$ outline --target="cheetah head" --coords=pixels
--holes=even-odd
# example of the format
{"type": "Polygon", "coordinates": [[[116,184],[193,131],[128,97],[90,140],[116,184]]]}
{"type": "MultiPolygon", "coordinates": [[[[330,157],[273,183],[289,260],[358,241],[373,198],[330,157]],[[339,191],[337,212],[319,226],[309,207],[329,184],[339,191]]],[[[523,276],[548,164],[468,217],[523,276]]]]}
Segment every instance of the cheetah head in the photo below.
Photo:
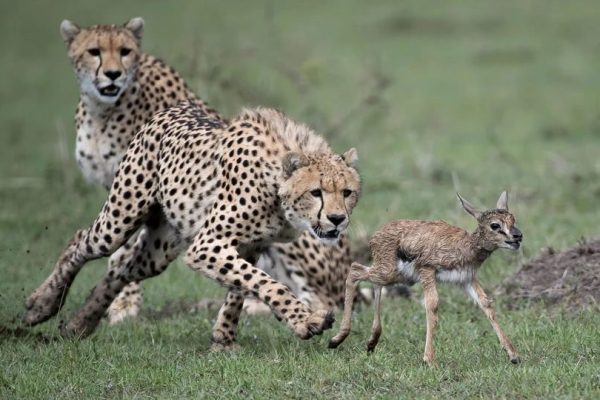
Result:
{"type": "Polygon", "coordinates": [[[342,155],[327,154],[314,156],[307,156],[301,153],[291,152],[285,155],[282,166],[284,180],[280,187],[279,192],[286,218],[294,228],[301,231],[308,230],[316,237],[325,243],[334,244],[348,227],[350,215],[360,196],[360,178],[355,166],[357,159],[357,153],[355,149],[351,149],[342,155]]]}
{"type": "Polygon", "coordinates": [[[81,28],[69,20],[61,21],[60,30],[63,38],[68,48],[68,55],[74,67],[80,86],[81,94],[89,96],[99,102],[109,104],[114,104],[134,78],[140,58],[140,46],[144,22],[142,18],[138,17],[132,19],[123,26],[109,25],[98,25],[87,28],[81,28]]]}

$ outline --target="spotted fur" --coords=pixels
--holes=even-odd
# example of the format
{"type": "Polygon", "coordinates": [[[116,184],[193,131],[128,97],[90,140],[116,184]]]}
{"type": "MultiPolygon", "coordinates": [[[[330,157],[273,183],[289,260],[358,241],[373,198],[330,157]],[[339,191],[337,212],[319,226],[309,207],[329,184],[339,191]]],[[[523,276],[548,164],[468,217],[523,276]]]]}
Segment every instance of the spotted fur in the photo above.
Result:
{"type": "Polygon", "coordinates": [[[208,116],[195,104],[187,103],[159,112],[135,136],[120,164],[106,202],[92,226],[79,232],[64,252],[51,275],[28,299],[25,320],[33,324],[49,318],[58,310],[64,292],[87,261],[113,254],[144,224],[149,231],[140,245],[145,251],[118,270],[111,270],[95,288],[86,303],[63,329],[64,335],[86,335],[93,331],[111,302],[128,283],[143,280],[161,273],[176,256],[187,248],[184,260],[188,266],[223,284],[229,291],[213,330],[213,340],[218,347],[234,346],[237,324],[244,296],[252,296],[261,300],[301,338],[308,338],[329,328],[333,321],[331,311],[312,310],[295,296],[288,287],[255,266],[255,261],[263,250],[275,242],[293,240],[305,229],[321,240],[333,240],[345,231],[352,210],[360,196],[360,178],[355,168],[356,152],[352,149],[340,156],[332,153],[326,142],[306,127],[273,110],[267,109],[246,110],[228,124],[208,116]]]}
{"type": "MultiPolygon", "coordinates": [[[[158,59],[141,51],[144,23],[141,18],[134,18],[123,25],[96,25],[83,29],[67,19],[61,23],[61,33],[68,49],[68,53],[80,85],[80,98],[75,117],[76,132],[76,159],[81,170],[88,181],[110,188],[118,166],[135,134],[155,113],[184,101],[193,102],[205,114],[216,120],[223,120],[215,110],[196,97],[176,71],[158,59]],[[105,87],[115,91],[107,93],[105,87]]],[[[269,247],[259,259],[258,266],[269,271],[276,279],[284,281],[307,305],[318,307],[325,305],[329,310],[342,305],[344,278],[351,263],[348,241],[343,239],[333,246],[325,246],[307,232],[300,240],[269,247]]],[[[107,314],[109,321],[113,323],[138,314],[142,303],[141,286],[135,281],[125,287],[109,308],[107,314]]],[[[147,229],[143,225],[135,235],[109,258],[109,270],[118,270],[140,254],[143,250],[147,229]]]]}

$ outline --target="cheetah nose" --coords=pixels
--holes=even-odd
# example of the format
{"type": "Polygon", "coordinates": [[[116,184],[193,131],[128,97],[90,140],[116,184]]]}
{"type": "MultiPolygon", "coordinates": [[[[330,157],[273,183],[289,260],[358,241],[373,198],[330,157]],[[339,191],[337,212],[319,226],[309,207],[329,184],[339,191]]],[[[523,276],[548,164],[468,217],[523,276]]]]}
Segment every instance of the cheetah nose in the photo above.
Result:
{"type": "Polygon", "coordinates": [[[337,214],[330,214],[332,215],[327,215],[328,220],[332,222],[335,226],[337,226],[343,222],[346,218],[346,216],[345,215],[337,214]]]}
{"type": "Polygon", "coordinates": [[[110,79],[113,80],[115,80],[122,75],[121,71],[113,70],[108,70],[110,71],[105,71],[104,74],[105,75],[110,79]]]}

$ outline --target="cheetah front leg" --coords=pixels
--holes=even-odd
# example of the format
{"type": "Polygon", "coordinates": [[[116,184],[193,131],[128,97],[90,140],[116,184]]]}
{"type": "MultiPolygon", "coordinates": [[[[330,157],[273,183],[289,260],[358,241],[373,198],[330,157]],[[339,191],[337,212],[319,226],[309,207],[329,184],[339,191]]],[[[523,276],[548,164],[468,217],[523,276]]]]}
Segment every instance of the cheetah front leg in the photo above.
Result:
{"type": "MultiPolygon", "coordinates": [[[[244,306],[246,300],[253,300],[250,294],[238,290],[230,289],[227,293],[225,300],[219,311],[214,325],[212,331],[212,350],[216,351],[233,350],[239,347],[236,342],[236,337],[238,324],[241,312],[244,306]]],[[[244,260],[251,264],[257,264],[257,254],[246,254],[244,260]]],[[[265,306],[270,314],[271,310],[265,306]]],[[[263,302],[259,304],[264,306],[263,302]]]]}
{"type": "Polygon", "coordinates": [[[244,294],[235,290],[228,290],[224,303],[221,307],[217,316],[212,332],[212,349],[217,351],[228,350],[232,350],[237,348],[236,340],[237,328],[244,301],[244,294]]]}
{"type": "Polygon", "coordinates": [[[48,277],[26,300],[25,305],[27,310],[22,320],[27,325],[32,326],[43,322],[49,319],[59,312],[62,307],[67,296],[70,287],[85,261],[77,252],[77,247],[87,233],[86,230],[78,230],[63,251],[52,272],[48,277]]]}
{"type": "MultiPolygon", "coordinates": [[[[202,272],[211,278],[216,280],[228,288],[248,293],[258,298],[270,307],[277,317],[286,321],[288,325],[300,338],[307,339],[315,335],[319,335],[325,330],[331,328],[334,320],[332,312],[324,310],[313,312],[293,294],[289,288],[275,280],[271,276],[244,260],[237,251],[235,247],[236,239],[230,241],[220,240],[214,240],[215,235],[212,230],[208,229],[200,232],[188,250],[184,259],[187,265],[194,270],[202,272]]],[[[237,302],[233,303],[237,306],[237,302]]]]}

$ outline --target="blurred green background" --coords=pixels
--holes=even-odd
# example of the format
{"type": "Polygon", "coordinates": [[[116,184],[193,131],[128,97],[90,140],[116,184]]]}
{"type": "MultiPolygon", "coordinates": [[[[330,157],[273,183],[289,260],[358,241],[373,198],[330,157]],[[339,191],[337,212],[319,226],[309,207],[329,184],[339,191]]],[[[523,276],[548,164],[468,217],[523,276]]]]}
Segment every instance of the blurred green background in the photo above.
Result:
{"type": "MultiPolygon", "coordinates": [[[[79,90],[57,28],[64,17],[85,26],[98,23],[121,23],[136,15],[146,20],[143,48],[175,67],[201,97],[229,117],[248,105],[276,106],[326,136],[338,152],[352,146],[358,148],[364,193],[353,217],[351,234],[359,238],[392,218],[441,218],[471,229],[475,224],[459,209],[454,193],[458,190],[473,203],[492,207],[502,189],[510,191],[510,203],[526,239],[519,255],[498,252],[481,272],[487,287],[498,285],[517,269],[520,262],[538,254],[543,246],[566,247],[581,238],[597,235],[600,218],[600,76],[600,4],[596,1],[341,1],[101,1],[2,1],[0,10],[0,326],[16,326],[25,296],[47,276],[65,242],[77,228],[90,223],[103,203],[104,191],[85,182],[75,164],[73,116],[79,90]]],[[[33,338],[0,338],[0,398],[131,397],[219,396],[236,397],[305,396],[360,397],[382,396],[535,397],[593,397],[598,394],[597,311],[577,316],[549,313],[539,308],[514,311],[501,308],[501,319],[527,360],[520,370],[506,364],[485,318],[455,290],[443,289],[439,349],[441,370],[430,371],[419,364],[425,320],[418,304],[392,300],[384,306],[384,339],[379,353],[368,359],[362,354],[371,312],[362,313],[345,352],[323,352],[326,341],[300,342],[272,318],[248,319],[239,339],[245,349],[234,356],[207,354],[211,312],[154,321],[147,318],[112,328],[103,327],[94,337],[80,344],[64,342],[41,345],[33,338]]],[[[146,309],[159,309],[170,302],[184,302],[222,294],[220,289],[176,263],[165,275],[146,284],[146,309]]],[[[61,315],[37,330],[55,335],[58,321],[69,317],[104,271],[105,261],[98,261],[83,270],[61,315]]]]}

